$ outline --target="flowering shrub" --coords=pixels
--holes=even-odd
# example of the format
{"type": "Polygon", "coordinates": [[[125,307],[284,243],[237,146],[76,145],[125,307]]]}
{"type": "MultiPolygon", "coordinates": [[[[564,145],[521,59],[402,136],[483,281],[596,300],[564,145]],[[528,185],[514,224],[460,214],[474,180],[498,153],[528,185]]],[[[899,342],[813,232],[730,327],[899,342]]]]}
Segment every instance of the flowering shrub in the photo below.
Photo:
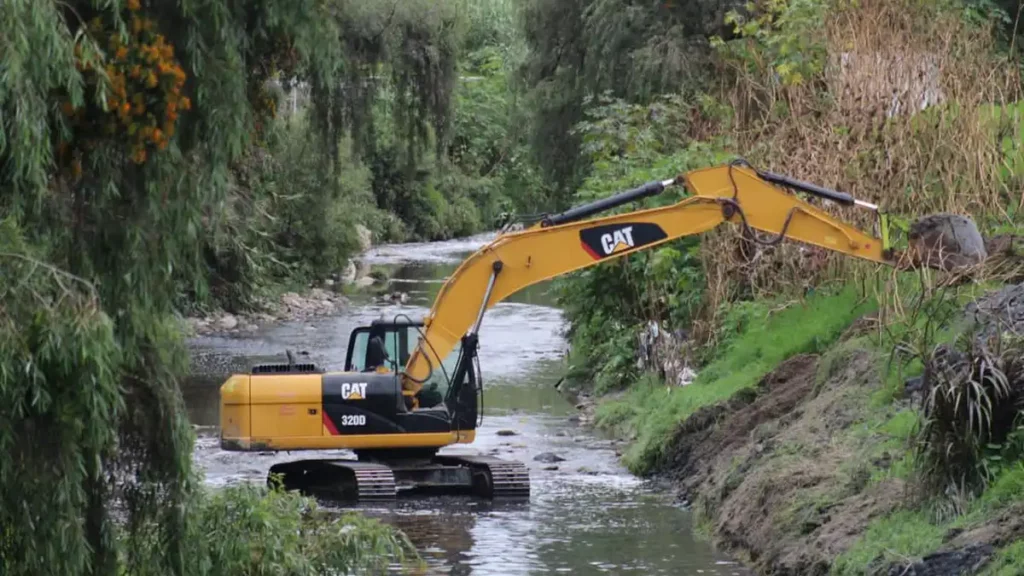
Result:
{"type": "MultiPolygon", "coordinates": [[[[141,165],[154,150],[164,151],[175,134],[180,113],[191,108],[191,100],[181,93],[187,76],[175,58],[174,48],[156,28],[154,21],[143,14],[139,0],[130,0],[126,3],[128,28],[126,38],[113,25],[112,18],[94,17],[87,26],[87,33],[108,50],[102,70],[95,69],[88,60],[82,59],[80,47],[76,47],[77,64],[89,84],[107,81],[110,90],[104,107],[100,108],[91,102],[77,108],[69,99],[61,107],[81,141],[80,149],[89,149],[96,137],[127,141],[132,161],[141,165]]],[[[76,177],[81,171],[80,159],[71,164],[76,177]]],[[[61,142],[62,155],[66,154],[68,143],[61,142]]]]}

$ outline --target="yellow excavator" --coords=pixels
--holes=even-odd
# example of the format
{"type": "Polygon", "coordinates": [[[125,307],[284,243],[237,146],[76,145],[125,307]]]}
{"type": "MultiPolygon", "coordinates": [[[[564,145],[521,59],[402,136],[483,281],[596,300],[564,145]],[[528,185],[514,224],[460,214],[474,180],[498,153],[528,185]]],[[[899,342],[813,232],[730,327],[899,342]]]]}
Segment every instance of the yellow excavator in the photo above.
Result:
{"type": "MultiPolygon", "coordinates": [[[[754,168],[741,159],[728,164],[692,171],[555,214],[544,215],[503,228],[495,239],[468,257],[446,281],[426,317],[418,320],[402,316],[357,328],[351,333],[343,371],[326,372],[311,364],[295,363],[290,354],[287,363],[254,366],[248,374],[234,374],[221,386],[220,441],[223,450],[237,451],[352,450],[356,458],[303,459],[271,466],[268,480],[282,481],[285,488],[334,499],[392,499],[401,494],[436,491],[465,491],[486,498],[529,498],[529,471],[523,463],[484,456],[445,455],[438,451],[447,445],[473,443],[481,414],[483,391],[477,355],[478,335],[486,310],[523,288],[567,273],[713,229],[724,222],[775,235],[771,244],[787,238],[869,261],[902,268],[921,265],[921,251],[896,251],[890,246],[888,218],[878,207],[843,193],[754,168]],[[876,214],[881,238],[864,233],[795,195],[798,191],[845,206],[857,206],[876,214]],[[673,205],[592,218],[596,214],[657,194],[674,185],[684,185],[688,194],[673,205]]],[[[969,238],[928,238],[931,250],[954,246],[951,257],[983,259],[983,243],[972,221],[955,216],[966,223],[969,238]]],[[[924,265],[948,269],[948,262],[937,260],[924,265]]]]}

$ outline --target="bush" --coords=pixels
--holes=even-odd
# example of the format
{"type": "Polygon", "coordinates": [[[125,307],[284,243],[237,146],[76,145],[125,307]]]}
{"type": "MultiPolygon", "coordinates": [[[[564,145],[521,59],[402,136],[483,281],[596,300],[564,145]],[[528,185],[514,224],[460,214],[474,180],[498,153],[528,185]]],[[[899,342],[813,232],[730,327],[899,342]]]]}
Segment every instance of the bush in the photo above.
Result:
{"type": "Polygon", "coordinates": [[[1024,340],[997,336],[985,340],[966,335],[960,337],[954,345],[938,345],[927,360],[923,378],[926,394],[923,408],[924,422],[920,437],[920,449],[927,463],[925,474],[944,488],[976,489],[985,485],[994,475],[993,465],[998,468],[1004,456],[999,453],[1020,423],[1021,410],[1024,405],[1024,340]]]}
{"type": "Polygon", "coordinates": [[[353,513],[337,513],[318,508],[315,501],[277,488],[271,489],[244,484],[206,492],[198,502],[189,535],[190,556],[186,573],[199,575],[246,576],[252,575],[301,576],[330,573],[343,574],[372,572],[383,573],[392,563],[403,563],[418,558],[413,545],[404,535],[378,522],[353,513]]]}

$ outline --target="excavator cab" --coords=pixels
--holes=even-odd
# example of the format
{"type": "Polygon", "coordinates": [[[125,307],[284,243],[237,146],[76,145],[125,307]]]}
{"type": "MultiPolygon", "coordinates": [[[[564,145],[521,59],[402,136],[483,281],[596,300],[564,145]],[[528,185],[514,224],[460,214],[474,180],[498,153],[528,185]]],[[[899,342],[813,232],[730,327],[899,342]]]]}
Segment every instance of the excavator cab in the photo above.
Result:
{"type": "MultiPolygon", "coordinates": [[[[345,372],[376,373],[389,373],[396,374],[405,366],[418,343],[423,327],[423,322],[396,322],[376,320],[369,326],[361,326],[351,331],[346,355],[345,372]]],[[[449,397],[462,349],[457,344],[439,369],[434,370],[416,394],[405,394],[405,403],[408,410],[417,410],[444,407],[453,412],[456,407],[449,397]]],[[[468,384],[465,379],[477,376],[467,371],[461,378],[459,386],[468,384]]]]}

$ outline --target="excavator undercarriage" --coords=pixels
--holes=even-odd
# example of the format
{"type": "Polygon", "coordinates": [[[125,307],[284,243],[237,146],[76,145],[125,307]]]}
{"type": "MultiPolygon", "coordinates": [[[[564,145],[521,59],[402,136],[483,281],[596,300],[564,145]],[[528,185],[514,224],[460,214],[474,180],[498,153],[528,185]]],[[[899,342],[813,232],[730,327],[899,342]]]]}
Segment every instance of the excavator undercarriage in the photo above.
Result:
{"type": "Polygon", "coordinates": [[[876,206],[843,193],[754,169],[741,160],[722,166],[699,169],[556,214],[505,227],[495,239],[465,260],[442,287],[427,317],[418,322],[407,319],[381,320],[352,331],[343,372],[325,372],[312,365],[289,363],[254,367],[249,374],[234,374],[221,386],[221,446],[233,451],[352,450],[356,459],[305,459],[272,466],[268,482],[281,481],[285,487],[331,498],[367,500],[392,499],[405,494],[460,492],[487,498],[530,498],[529,470],[523,463],[488,457],[442,454],[443,447],[474,442],[482,411],[483,389],[477,358],[477,335],[486,310],[527,286],[687,236],[699,234],[728,222],[741,226],[748,237],[757,240],[754,230],[775,235],[760,243],[773,244],[788,239],[900,269],[925,266],[942,269],[970,267],[988,257],[974,222],[959,216],[955,227],[933,222],[909,231],[910,250],[900,253],[890,243],[887,216],[876,206]],[[797,197],[793,190],[840,205],[868,210],[877,216],[881,239],[847,224],[817,206],[797,197]],[[593,215],[657,194],[675,184],[684,184],[691,194],[674,204],[590,219],[593,215]]]}
{"type": "Polygon", "coordinates": [[[488,499],[529,499],[530,493],[529,469],[522,463],[487,456],[465,455],[442,455],[402,458],[389,455],[379,460],[303,460],[272,466],[269,475],[283,474],[283,487],[330,500],[385,501],[408,495],[447,494],[471,495],[488,499]]]}

